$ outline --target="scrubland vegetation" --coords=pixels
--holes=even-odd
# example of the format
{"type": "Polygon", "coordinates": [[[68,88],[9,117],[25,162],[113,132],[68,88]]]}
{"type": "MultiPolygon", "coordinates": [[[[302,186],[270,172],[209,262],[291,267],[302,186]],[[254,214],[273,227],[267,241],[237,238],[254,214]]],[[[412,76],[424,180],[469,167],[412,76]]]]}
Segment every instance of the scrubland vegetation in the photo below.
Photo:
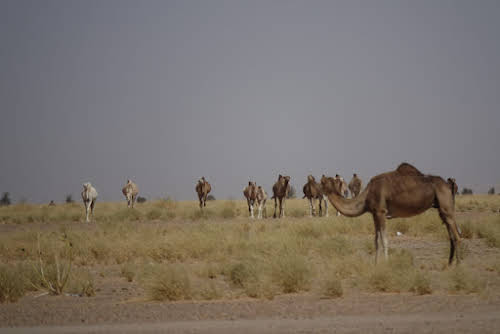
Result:
{"type": "MultiPolygon", "coordinates": [[[[355,293],[407,293],[419,295],[438,293],[486,293],[500,286],[500,196],[457,196],[456,203],[458,219],[464,238],[459,251],[462,265],[446,267],[449,244],[446,231],[434,209],[410,219],[396,219],[388,221],[390,260],[374,265],[374,229],[371,216],[365,215],[358,218],[336,217],[334,207],[329,218],[308,218],[308,201],[297,199],[286,201],[286,219],[250,220],[245,201],[213,201],[201,212],[196,201],[180,202],[169,200],[149,201],[136,205],[136,209],[128,209],[125,203],[97,203],[93,223],[85,223],[83,204],[70,202],[53,207],[22,204],[0,207],[0,302],[14,302],[26,294],[72,294],[86,296],[98,294],[98,280],[100,276],[111,275],[140,287],[146,299],[159,301],[232,299],[239,298],[272,298],[277,295],[293,293],[310,293],[325,298],[336,298],[355,293]]],[[[267,204],[268,217],[272,215],[272,203],[267,204]]]]}

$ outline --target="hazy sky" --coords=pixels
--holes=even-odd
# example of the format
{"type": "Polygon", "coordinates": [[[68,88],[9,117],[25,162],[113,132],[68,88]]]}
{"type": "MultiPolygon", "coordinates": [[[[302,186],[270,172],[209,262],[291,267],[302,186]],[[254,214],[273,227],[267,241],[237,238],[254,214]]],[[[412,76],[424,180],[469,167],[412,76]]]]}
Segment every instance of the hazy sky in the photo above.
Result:
{"type": "Polygon", "coordinates": [[[354,1],[214,1],[138,1],[0,0],[0,192],[9,191],[15,201],[22,197],[34,202],[62,201],[69,192],[79,200],[82,182],[90,181],[97,189],[101,200],[122,200],[121,188],[128,177],[137,182],[144,197],[172,196],[182,200],[195,198],[195,181],[203,175],[211,182],[216,198],[242,198],[242,189],[250,178],[270,191],[278,173],[288,174],[300,194],[307,175],[340,174],[349,179],[354,171],[365,181],[379,173],[393,169],[402,161],[409,161],[423,172],[456,178],[460,188],[467,186],[485,192],[490,185],[500,185],[500,1],[354,1]]]}

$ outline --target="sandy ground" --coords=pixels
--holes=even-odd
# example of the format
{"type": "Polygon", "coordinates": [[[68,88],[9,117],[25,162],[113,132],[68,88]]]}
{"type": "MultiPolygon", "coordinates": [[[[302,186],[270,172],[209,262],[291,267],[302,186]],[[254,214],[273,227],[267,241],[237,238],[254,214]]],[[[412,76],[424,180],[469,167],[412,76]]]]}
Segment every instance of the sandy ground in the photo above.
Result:
{"type": "Polygon", "coordinates": [[[120,302],[100,298],[58,297],[28,297],[19,303],[3,305],[0,320],[2,326],[24,326],[15,328],[0,328],[0,333],[156,333],[160,332],[177,333],[261,333],[265,332],[280,333],[322,333],[326,332],[347,333],[363,332],[368,333],[438,333],[443,332],[466,333],[498,333],[500,329],[500,296],[456,296],[444,295],[416,296],[404,294],[384,294],[370,295],[366,294],[333,300],[320,299],[310,295],[291,295],[278,297],[271,301],[247,300],[212,302],[193,302],[157,303],[136,301],[120,302]]]}

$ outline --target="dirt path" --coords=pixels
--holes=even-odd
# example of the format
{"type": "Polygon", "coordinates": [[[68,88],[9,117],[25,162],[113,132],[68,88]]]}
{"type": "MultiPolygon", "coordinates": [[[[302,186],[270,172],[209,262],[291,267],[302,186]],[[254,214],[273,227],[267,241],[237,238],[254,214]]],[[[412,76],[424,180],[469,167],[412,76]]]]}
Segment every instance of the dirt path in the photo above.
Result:
{"type": "Polygon", "coordinates": [[[382,333],[408,333],[417,331],[421,333],[443,332],[466,333],[474,332],[487,333],[497,332],[500,327],[500,296],[446,295],[414,296],[410,294],[363,294],[337,299],[320,299],[311,295],[290,295],[278,297],[273,300],[238,300],[234,301],[159,303],[145,302],[120,302],[98,298],[52,297],[28,298],[19,303],[0,305],[0,333],[157,333],[161,332],[178,333],[260,333],[264,332],[283,333],[320,333],[325,332],[348,333],[359,332],[382,333]]]}
{"type": "Polygon", "coordinates": [[[497,310],[490,310],[486,312],[465,314],[445,313],[425,313],[406,315],[374,315],[326,317],[307,319],[271,319],[237,320],[193,321],[123,324],[102,325],[20,328],[0,329],[0,333],[37,333],[41,334],[64,333],[190,333],[325,333],[329,332],[342,333],[433,333],[439,332],[468,333],[474,332],[481,333],[497,333],[500,326],[500,318],[497,310]]]}

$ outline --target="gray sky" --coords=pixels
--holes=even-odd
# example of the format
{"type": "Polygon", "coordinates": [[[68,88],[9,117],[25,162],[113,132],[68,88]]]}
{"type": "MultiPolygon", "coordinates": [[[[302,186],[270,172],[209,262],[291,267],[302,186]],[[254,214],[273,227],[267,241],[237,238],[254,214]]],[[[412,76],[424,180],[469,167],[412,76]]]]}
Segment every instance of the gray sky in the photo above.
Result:
{"type": "Polygon", "coordinates": [[[366,181],[376,174],[393,169],[402,161],[408,161],[425,173],[456,177],[458,184],[481,192],[500,182],[500,1],[230,1],[111,1],[48,1],[0,0],[0,156],[0,192],[10,191],[14,200],[23,197],[35,202],[62,201],[67,193],[78,199],[82,182],[91,181],[100,193],[100,200],[122,200],[121,189],[127,178],[136,180],[144,197],[171,196],[177,199],[195,199],[195,180],[203,175],[212,183],[216,198],[239,198],[250,177],[269,191],[278,173],[288,174],[300,193],[307,174],[340,174],[349,179],[355,171],[366,181]]]}

